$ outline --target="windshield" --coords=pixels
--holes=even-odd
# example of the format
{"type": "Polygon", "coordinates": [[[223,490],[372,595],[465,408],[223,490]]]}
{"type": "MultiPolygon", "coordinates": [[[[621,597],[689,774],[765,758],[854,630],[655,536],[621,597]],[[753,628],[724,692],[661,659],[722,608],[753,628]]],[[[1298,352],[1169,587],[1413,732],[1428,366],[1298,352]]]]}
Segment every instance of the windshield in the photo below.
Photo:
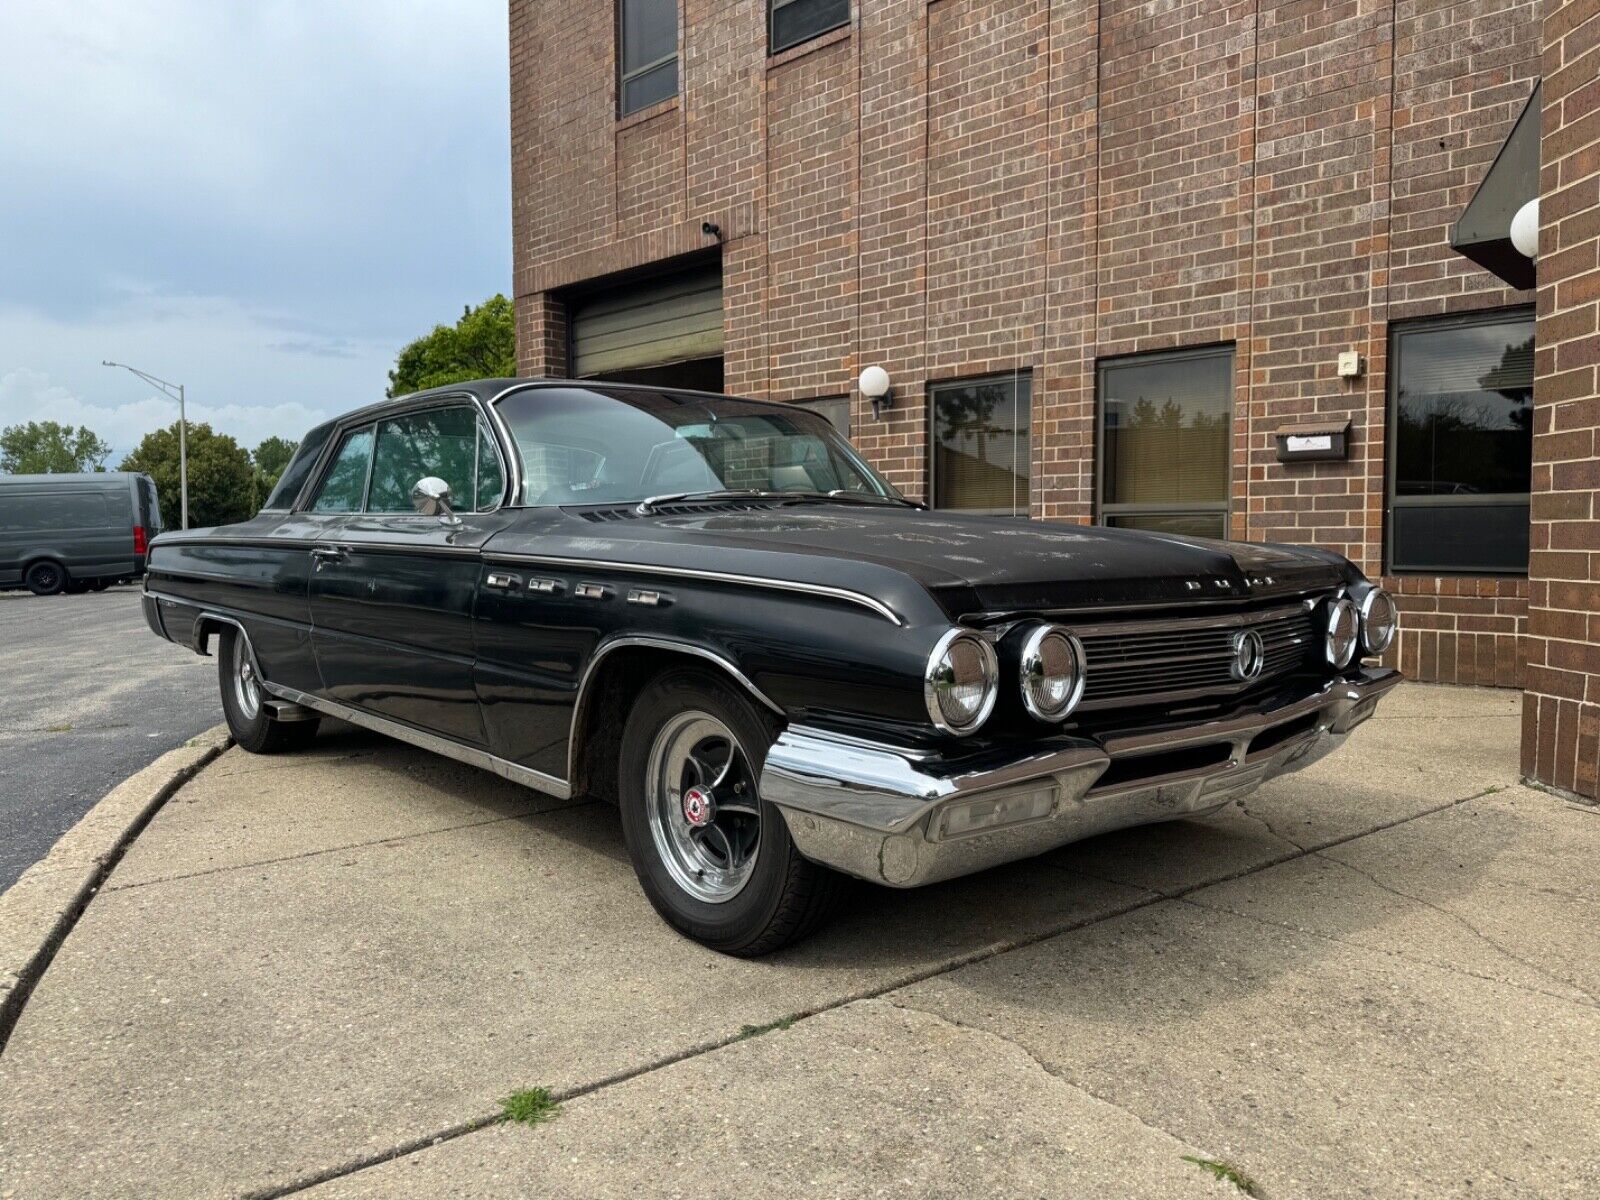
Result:
{"type": "Polygon", "coordinates": [[[823,417],[803,409],[784,410],[769,404],[641,390],[609,393],[583,388],[536,387],[514,392],[501,399],[497,407],[520,453],[523,470],[521,503],[537,506],[630,503],[653,498],[723,492],[808,494],[884,502],[901,502],[897,492],[871,470],[823,417]]]}

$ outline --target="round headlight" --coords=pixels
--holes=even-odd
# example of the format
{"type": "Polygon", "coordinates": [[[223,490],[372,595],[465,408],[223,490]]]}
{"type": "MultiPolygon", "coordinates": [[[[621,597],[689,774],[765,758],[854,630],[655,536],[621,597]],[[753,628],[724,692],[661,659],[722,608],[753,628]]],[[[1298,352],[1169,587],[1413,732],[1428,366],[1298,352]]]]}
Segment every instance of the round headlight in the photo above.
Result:
{"type": "Polygon", "coordinates": [[[1084,654],[1079,639],[1059,628],[1043,624],[1031,632],[1024,643],[1020,654],[1020,679],[1023,702],[1028,712],[1038,719],[1053,722],[1064,720],[1082,699],[1085,683],[1084,654]]]}
{"type": "Polygon", "coordinates": [[[930,655],[925,675],[925,699],[928,712],[935,726],[945,732],[960,736],[973,732],[988,718],[996,700],[998,668],[997,656],[989,642],[969,632],[952,629],[941,638],[930,655]]]}
{"type": "Polygon", "coordinates": [[[1392,598],[1386,591],[1379,588],[1372,588],[1363,599],[1360,606],[1362,651],[1367,655],[1374,656],[1382,654],[1392,642],[1398,626],[1398,610],[1392,598]]]}
{"type": "Polygon", "coordinates": [[[1329,609],[1325,640],[1325,655],[1328,662],[1338,670],[1349,665],[1354,655],[1359,637],[1360,619],[1356,605],[1350,599],[1341,597],[1329,609]]]}

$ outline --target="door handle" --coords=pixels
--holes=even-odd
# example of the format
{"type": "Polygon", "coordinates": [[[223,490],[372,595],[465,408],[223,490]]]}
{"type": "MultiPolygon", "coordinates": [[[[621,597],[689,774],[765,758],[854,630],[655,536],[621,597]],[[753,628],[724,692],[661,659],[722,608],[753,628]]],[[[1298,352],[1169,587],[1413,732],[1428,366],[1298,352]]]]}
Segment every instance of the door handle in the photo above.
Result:
{"type": "Polygon", "coordinates": [[[485,577],[485,587],[506,590],[520,588],[521,582],[520,576],[513,573],[491,571],[485,577]]]}
{"type": "Polygon", "coordinates": [[[343,547],[329,546],[317,546],[312,548],[311,553],[312,559],[318,567],[328,563],[337,563],[345,561],[349,554],[343,547]]]}

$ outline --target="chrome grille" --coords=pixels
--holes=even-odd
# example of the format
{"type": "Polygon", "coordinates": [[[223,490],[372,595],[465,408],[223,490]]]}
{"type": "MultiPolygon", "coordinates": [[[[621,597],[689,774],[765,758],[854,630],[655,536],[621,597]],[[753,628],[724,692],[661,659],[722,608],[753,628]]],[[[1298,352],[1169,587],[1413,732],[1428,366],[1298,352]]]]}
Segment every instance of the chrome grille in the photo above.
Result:
{"type": "Polygon", "coordinates": [[[1116,707],[1239,692],[1314,661],[1318,638],[1314,610],[1299,604],[1255,613],[1161,621],[1141,621],[1074,628],[1084,647],[1087,666],[1086,687],[1080,709],[1116,707]],[[1233,635],[1240,629],[1254,629],[1262,638],[1265,651],[1262,672],[1255,680],[1241,682],[1232,677],[1233,635]]]}

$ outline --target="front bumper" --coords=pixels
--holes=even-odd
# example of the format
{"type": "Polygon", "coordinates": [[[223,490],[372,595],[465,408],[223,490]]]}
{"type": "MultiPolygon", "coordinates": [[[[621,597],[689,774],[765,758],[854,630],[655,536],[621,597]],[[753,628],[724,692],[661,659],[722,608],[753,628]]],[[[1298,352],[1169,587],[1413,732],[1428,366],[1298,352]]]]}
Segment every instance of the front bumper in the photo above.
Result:
{"type": "Polygon", "coordinates": [[[760,795],[778,807],[801,855],[875,883],[911,888],[1034,855],[1108,830],[1214,812],[1277,776],[1304,768],[1338,747],[1353,728],[1371,716],[1379,700],[1402,679],[1392,669],[1376,668],[1296,694],[1290,693],[1206,721],[1173,724],[1094,739],[1054,738],[1047,749],[1017,758],[1015,751],[953,761],[925,752],[873,743],[802,726],[789,727],[769,751],[760,781],[760,795]]]}

